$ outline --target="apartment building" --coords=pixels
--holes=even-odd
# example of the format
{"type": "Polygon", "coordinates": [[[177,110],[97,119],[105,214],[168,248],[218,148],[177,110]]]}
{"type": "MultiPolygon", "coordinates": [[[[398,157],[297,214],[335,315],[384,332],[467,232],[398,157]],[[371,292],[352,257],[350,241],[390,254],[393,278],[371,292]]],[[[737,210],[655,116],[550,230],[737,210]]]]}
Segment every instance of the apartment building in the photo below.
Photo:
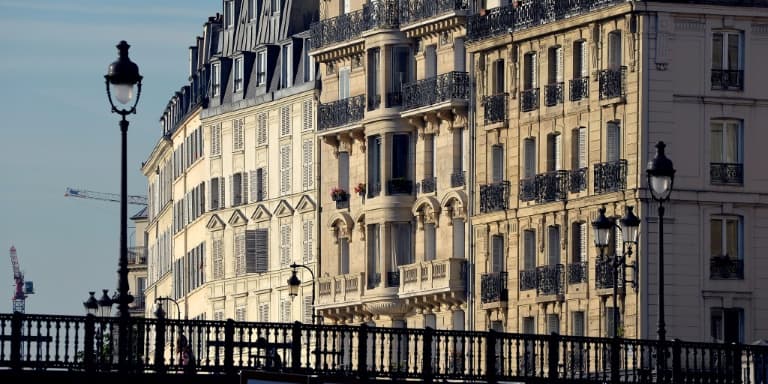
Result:
{"type": "Polygon", "coordinates": [[[318,239],[316,191],[317,144],[314,127],[317,94],[314,63],[308,54],[309,21],[317,11],[317,2],[307,2],[297,5],[282,1],[267,2],[226,0],[222,2],[222,13],[209,19],[195,45],[190,48],[190,84],[172,99],[161,120],[164,134],[143,169],[148,178],[150,195],[150,278],[147,299],[168,295],[179,302],[184,318],[231,319],[239,321],[312,322],[311,275],[299,269],[299,278],[304,282],[297,299],[289,296],[287,284],[293,262],[315,269],[318,239]]]}
{"type": "Polygon", "coordinates": [[[664,141],[677,171],[671,201],[667,203],[664,221],[666,326],[668,338],[746,343],[768,336],[765,314],[768,296],[759,287],[764,285],[768,184],[761,166],[768,160],[758,145],[767,137],[760,124],[766,117],[766,78],[758,73],[768,42],[768,9],[757,5],[719,1],[685,2],[584,1],[570,2],[521,0],[506,4],[487,0],[467,22],[467,43],[475,85],[471,175],[475,210],[471,232],[477,266],[476,328],[531,333],[557,332],[571,335],[611,336],[614,310],[620,313],[619,333],[626,337],[655,338],[658,318],[658,206],[651,198],[645,174],[646,164],[653,158],[657,141],[664,141]],[[605,255],[626,255],[628,268],[621,268],[618,307],[612,307],[612,267],[594,246],[591,224],[602,206],[608,216],[619,218],[629,206],[642,219],[638,244],[628,253],[618,229],[605,255]]]}
{"type": "Polygon", "coordinates": [[[325,323],[409,327],[429,326],[440,329],[465,329],[468,315],[468,271],[467,254],[468,198],[467,194],[469,81],[464,44],[468,3],[460,1],[391,1],[332,0],[321,3],[320,20],[311,26],[312,56],[320,65],[322,88],[318,110],[318,135],[321,139],[320,203],[321,207],[321,263],[318,281],[318,310],[325,323]]]}

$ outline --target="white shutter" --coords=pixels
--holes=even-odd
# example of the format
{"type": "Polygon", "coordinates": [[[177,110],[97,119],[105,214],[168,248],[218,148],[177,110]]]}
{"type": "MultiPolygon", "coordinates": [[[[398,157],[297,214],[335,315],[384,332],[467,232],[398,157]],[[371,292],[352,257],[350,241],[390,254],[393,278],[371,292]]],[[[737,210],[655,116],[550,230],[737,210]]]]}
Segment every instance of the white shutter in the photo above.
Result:
{"type": "Polygon", "coordinates": [[[212,254],[213,279],[217,280],[224,278],[224,265],[222,243],[222,239],[213,240],[212,254]]]}
{"type": "Polygon", "coordinates": [[[623,254],[623,239],[622,232],[615,228],[613,229],[614,233],[615,255],[622,256],[623,254]]]}
{"type": "Polygon", "coordinates": [[[580,71],[581,69],[580,77],[589,77],[589,71],[588,50],[588,46],[585,41],[580,42],[581,49],[581,53],[580,61],[581,59],[581,64],[580,71]]]}
{"type": "Polygon", "coordinates": [[[263,303],[259,305],[259,312],[258,321],[261,322],[269,322],[269,304],[267,303],[263,303]]]}
{"type": "Polygon", "coordinates": [[[259,176],[259,170],[250,171],[250,183],[251,183],[249,193],[250,202],[254,202],[259,201],[259,190],[261,186],[260,183],[261,181],[259,176]]]}
{"type": "Polygon", "coordinates": [[[246,320],[246,315],[247,311],[245,307],[239,307],[235,309],[235,321],[241,322],[245,322],[246,320]]]}
{"type": "Polygon", "coordinates": [[[303,322],[306,324],[311,324],[312,322],[313,307],[312,306],[312,296],[304,296],[303,301],[303,322]]]}
{"type": "Polygon", "coordinates": [[[266,144],[267,140],[267,113],[260,113],[257,117],[257,145],[266,144]]]}
{"type": "Polygon", "coordinates": [[[247,204],[249,195],[248,194],[249,182],[248,173],[246,172],[242,172],[241,175],[241,204],[247,204]]]}
{"type": "Polygon", "coordinates": [[[302,144],[302,158],[303,162],[302,177],[302,186],[304,190],[310,190],[313,186],[314,175],[313,174],[313,140],[305,140],[302,144]]]}
{"type": "Polygon", "coordinates": [[[563,51],[562,47],[558,47],[555,49],[556,61],[556,74],[555,78],[556,82],[561,83],[564,81],[563,58],[563,51]]]}
{"type": "Polygon", "coordinates": [[[530,56],[531,68],[530,68],[531,89],[539,88],[538,87],[538,68],[537,57],[536,53],[532,53],[530,56]]]}
{"type": "Polygon", "coordinates": [[[313,104],[312,100],[305,100],[303,103],[303,122],[302,120],[303,127],[303,131],[307,131],[312,130],[313,124],[312,125],[313,117],[313,104]]]}
{"type": "Polygon", "coordinates": [[[290,300],[285,298],[281,298],[280,303],[280,322],[285,323],[290,322],[291,320],[291,302],[290,300]]]}
{"type": "Polygon", "coordinates": [[[618,161],[620,157],[620,130],[619,126],[617,122],[609,122],[607,125],[607,140],[606,142],[607,162],[611,162],[618,161]]]}
{"type": "Polygon", "coordinates": [[[535,139],[531,138],[524,139],[525,158],[524,167],[525,165],[524,174],[524,178],[529,178],[533,177],[536,173],[536,146],[535,139]]]}
{"type": "Polygon", "coordinates": [[[562,134],[558,134],[554,136],[554,170],[562,170],[562,134]]]}
{"type": "Polygon", "coordinates": [[[580,247],[580,261],[584,262],[588,260],[587,249],[588,251],[587,244],[587,223],[579,223],[580,247]]]}
{"type": "Polygon", "coordinates": [[[586,127],[578,127],[578,168],[587,168],[587,131],[586,127]]]}
{"type": "Polygon", "coordinates": [[[283,106],[281,109],[281,122],[280,120],[281,128],[281,136],[291,135],[291,105],[287,106],[283,106]]]}
{"type": "Polygon", "coordinates": [[[291,226],[287,224],[283,224],[280,228],[281,248],[281,266],[286,267],[291,263],[291,253],[290,255],[291,247],[291,226]]]}
{"type": "Polygon", "coordinates": [[[303,261],[305,264],[311,262],[313,258],[313,221],[309,220],[303,222],[303,261]]]}
{"type": "Polygon", "coordinates": [[[219,189],[219,208],[225,208],[225,202],[226,204],[225,195],[225,177],[219,177],[219,183],[218,181],[219,189]]]}
{"type": "Polygon", "coordinates": [[[238,151],[243,149],[243,119],[235,119],[232,123],[232,131],[233,147],[233,151],[238,151]]]}
{"type": "Polygon", "coordinates": [[[535,268],[536,264],[536,246],[535,231],[531,230],[526,230],[524,233],[524,261],[523,270],[529,270],[535,268]]]}
{"type": "Polygon", "coordinates": [[[291,177],[290,170],[291,172],[290,162],[291,158],[290,149],[291,149],[290,145],[283,145],[280,149],[280,163],[281,171],[280,169],[281,184],[280,189],[281,193],[285,194],[290,192],[291,187],[290,185],[291,177]]]}
{"type": "Polygon", "coordinates": [[[339,70],[339,100],[343,100],[350,97],[349,92],[350,94],[350,68],[343,68],[339,70]]]}
{"type": "Polygon", "coordinates": [[[268,176],[267,172],[268,168],[263,166],[262,170],[261,179],[262,192],[263,198],[264,200],[268,199],[268,176]]]}

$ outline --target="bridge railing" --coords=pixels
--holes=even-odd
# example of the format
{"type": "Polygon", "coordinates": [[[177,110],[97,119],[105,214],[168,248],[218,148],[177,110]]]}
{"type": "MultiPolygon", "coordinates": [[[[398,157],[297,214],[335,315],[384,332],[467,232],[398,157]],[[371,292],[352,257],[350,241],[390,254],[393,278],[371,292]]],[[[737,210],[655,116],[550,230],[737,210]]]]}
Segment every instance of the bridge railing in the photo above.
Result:
{"type": "MultiPolygon", "coordinates": [[[[768,347],[737,344],[693,343],[676,340],[663,343],[655,340],[643,340],[512,333],[395,328],[360,326],[221,321],[132,318],[128,327],[130,369],[134,372],[155,373],[175,373],[184,371],[178,354],[178,340],[183,337],[189,344],[197,373],[232,374],[244,369],[259,369],[333,377],[353,377],[359,380],[376,379],[419,379],[427,382],[451,380],[496,382],[501,381],[540,382],[554,379],[580,382],[673,383],[765,383],[768,378],[768,347]]],[[[118,318],[25,314],[0,314],[0,369],[26,370],[104,372],[117,371],[118,318]]]]}

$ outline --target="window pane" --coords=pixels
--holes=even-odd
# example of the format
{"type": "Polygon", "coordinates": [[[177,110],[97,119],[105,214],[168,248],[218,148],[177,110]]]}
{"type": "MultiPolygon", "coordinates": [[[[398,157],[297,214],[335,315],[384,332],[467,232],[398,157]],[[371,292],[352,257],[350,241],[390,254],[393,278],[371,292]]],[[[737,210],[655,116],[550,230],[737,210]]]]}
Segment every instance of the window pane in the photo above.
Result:
{"type": "Polygon", "coordinates": [[[401,178],[408,178],[408,153],[409,135],[393,135],[392,162],[392,179],[401,178]]]}
{"type": "Polygon", "coordinates": [[[728,36],[728,61],[727,65],[729,70],[736,70],[740,69],[739,64],[739,51],[740,35],[736,33],[729,33],[728,36]]]}
{"type": "Polygon", "coordinates": [[[723,252],[722,241],[722,219],[712,219],[710,223],[710,254],[712,257],[721,256],[723,252]]]}
{"type": "Polygon", "coordinates": [[[712,43],[712,69],[717,70],[722,69],[723,43],[723,37],[722,33],[714,33],[712,43]]]}
{"type": "Polygon", "coordinates": [[[716,163],[723,162],[722,150],[723,140],[723,132],[722,123],[718,122],[713,122],[711,125],[711,161],[716,163]]]}
{"type": "Polygon", "coordinates": [[[735,122],[730,122],[726,124],[724,135],[724,158],[725,162],[732,163],[740,163],[739,148],[739,123],[735,122]]]}
{"type": "Polygon", "coordinates": [[[728,257],[732,259],[740,259],[738,250],[739,242],[739,224],[738,220],[730,219],[726,221],[725,234],[726,250],[728,257]]]}

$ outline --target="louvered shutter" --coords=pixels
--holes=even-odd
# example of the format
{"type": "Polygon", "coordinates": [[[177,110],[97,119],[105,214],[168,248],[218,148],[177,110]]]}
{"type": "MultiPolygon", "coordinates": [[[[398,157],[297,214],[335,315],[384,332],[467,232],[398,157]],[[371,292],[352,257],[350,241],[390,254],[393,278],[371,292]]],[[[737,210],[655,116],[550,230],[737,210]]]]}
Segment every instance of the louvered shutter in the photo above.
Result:
{"type": "Polygon", "coordinates": [[[281,155],[280,153],[281,179],[281,184],[280,189],[281,193],[285,194],[290,192],[290,181],[291,177],[290,172],[290,151],[291,147],[289,145],[285,145],[280,148],[281,155]]]}
{"type": "Polygon", "coordinates": [[[304,190],[312,189],[313,183],[313,140],[305,140],[302,144],[302,157],[303,163],[302,182],[302,186],[304,190]]]}
{"type": "Polygon", "coordinates": [[[234,239],[235,271],[236,277],[247,273],[246,260],[246,233],[237,233],[234,239]]]}
{"type": "Polygon", "coordinates": [[[259,305],[259,321],[262,322],[269,322],[269,304],[267,303],[263,303],[259,305]]]}
{"type": "Polygon", "coordinates": [[[524,232],[524,270],[529,270],[535,268],[536,264],[535,258],[536,254],[536,245],[535,232],[532,230],[528,230],[524,232]]]}
{"type": "Polygon", "coordinates": [[[250,185],[249,196],[250,202],[256,202],[262,200],[259,198],[260,182],[260,168],[250,172],[250,185]]]}
{"type": "Polygon", "coordinates": [[[291,135],[291,120],[290,122],[291,106],[285,106],[281,108],[281,136],[291,135]]]}
{"type": "Polygon", "coordinates": [[[303,301],[303,322],[306,324],[311,324],[312,322],[313,307],[312,306],[312,296],[304,296],[303,301]]]}
{"type": "Polygon", "coordinates": [[[250,273],[257,273],[266,272],[268,269],[268,230],[266,229],[246,230],[246,257],[247,271],[250,273]]]}
{"type": "Polygon", "coordinates": [[[226,207],[225,202],[225,178],[223,177],[219,177],[219,183],[218,181],[219,187],[219,208],[224,208],[226,207]]]}
{"type": "Polygon", "coordinates": [[[291,225],[281,225],[280,229],[281,247],[281,266],[288,266],[291,262],[291,253],[290,255],[291,247],[291,225]]]}
{"type": "Polygon", "coordinates": [[[339,100],[343,100],[349,98],[350,78],[350,72],[349,68],[342,68],[339,72],[339,100]]]}
{"type": "Polygon", "coordinates": [[[499,145],[494,145],[492,148],[492,182],[501,182],[504,178],[504,153],[503,146],[499,145]]]}
{"type": "Polygon", "coordinates": [[[588,46],[585,41],[582,41],[580,45],[581,47],[581,54],[580,61],[581,59],[580,76],[583,77],[589,77],[589,71],[588,50],[588,46]]]}
{"type": "Polygon", "coordinates": [[[620,157],[620,138],[619,125],[615,122],[609,122],[607,125],[607,139],[606,143],[607,155],[607,162],[613,162],[618,161],[620,157]]]}
{"type": "Polygon", "coordinates": [[[262,171],[261,179],[262,193],[262,200],[268,199],[269,194],[268,193],[268,168],[263,166],[262,171]]]}
{"type": "Polygon", "coordinates": [[[312,100],[305,100],[303,104],[303,121],[302,119],[303,131],[312,130],[313,111],[313,107],[312,100]]]}
{"type": "Polygon", "coordinates": [[[235,321],[242,322],[246,321],[246,315],[247,311],[245,307],[237,307],[235,311],[235,321]]]}
{"type": "Polygon", "coordinates": [[[209,209],[214,210],[218,209],[219,200],[218,199],[219,194],[218,179],[216,178],[212,178],[210,184],[209,183],[210,188],[209,195],[209,209]]]}
{"type": "Polygon", "coordinates": [[[200,194],[199,201],[199,209],[201,214],[205,213],[206,211],[205,206],[206,208],[206,187],[205,182],[202,182],[199,187],[200,194]]]}
{"type": "Polygon", "coordinates": [[[266,113],[260,113],[257,117],[257,145],[265,144],[267,141],[267,117],[266,113]]]}
{"type": "Polygon", "coordinates": [[[558,226],[550,226],[548,229],[548,265],[555,265],[560,263],[560,231],[558,226]]]}
{"type": "Polygon", "coordinates": [[[291,320],[291,303],[289,299],[282,298],[280,301],[280,322],[285,323],[290,322],[291,320]]]}
{"type": "Polygon", "coordinates": [[[248,195],[249,182],[248,173],[246,172],[242,172],[241,175],[241,204],[246,204],[248,203],[248,199],[249,193],[248,195]]]}
{"type": "Polygon", "coordinates": [[[564,81],[564,72],[563,65],[564,67],[563,58],[563,51],[562,47],[558,47],[555,49],[556,61],[556,74],[555,78],[556,82],[561,83],[564,81]]]}
{"type": "Polygon", "coordinates": [[[535,139],[529,138],[524,140],[525,157],[525,161],[524,178],[530,178],[534,176],[536,172],[536,152],[535,139]]]}
{"type": "Polygon", "coordinates": [[[615,255],[622,256],[623,254],[623,238],[622,233],[619,229],[613,228],[614,235],[615,255]]]}
{"type": "Polygon", "coordinates": [[[303,261],[305,264],[311,262],[313,258],[313,221],[309,220],[303,222],[303,261]]]}
{"type": "Polygon", "coordinates": [[[587,252],[588,248],[587,247],[587,223],[579,223],[579,231],[580,239],[579,237],[580,247],[580,256],[579,254],[580,260],[578,261],[587,261],[588,257],[587,252]]]}
{"type": "Polygon", "coordinates": [[[587,131],[586,127],[579,127],[578,132],[578,168],[587,168],[587,131]]]}
{"type": "Polygon", "coordinates": [[[554,136],[554,170],[562,170],[562,134],[558,134],[554,136]]]}
{"type": "Polygon", "coordinates": [[[227,177],[230,191],[230,206],[233,207],[237,205],[237,195],[236,195],[234,186],[233,186],[235,178],[234,175],[227,177]]]}

